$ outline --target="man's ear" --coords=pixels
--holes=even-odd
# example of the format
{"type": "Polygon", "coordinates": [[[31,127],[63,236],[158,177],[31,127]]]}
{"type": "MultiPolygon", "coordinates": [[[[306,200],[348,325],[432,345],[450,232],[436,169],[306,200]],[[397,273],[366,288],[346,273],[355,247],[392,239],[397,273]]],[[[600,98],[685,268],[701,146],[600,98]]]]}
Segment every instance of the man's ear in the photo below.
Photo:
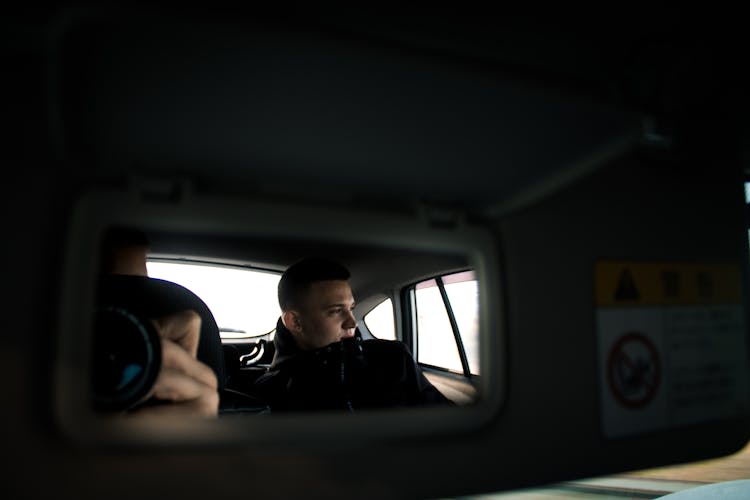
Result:
{"type": "Polygon", "coordinates": [[[302,327],[300,321],[299,315],[293,310],[289,310],[282,313],[281,319],[285,327],[293,334],[297,336],[302,334],[302,327]]]}

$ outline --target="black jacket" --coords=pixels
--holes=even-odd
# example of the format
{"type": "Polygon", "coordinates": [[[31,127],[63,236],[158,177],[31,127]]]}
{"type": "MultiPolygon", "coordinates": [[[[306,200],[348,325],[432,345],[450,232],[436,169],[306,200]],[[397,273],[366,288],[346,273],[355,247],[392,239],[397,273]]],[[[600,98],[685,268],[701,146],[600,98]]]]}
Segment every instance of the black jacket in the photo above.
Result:
{"type": "Polygon", "coordinates": [[[274,340],[276,352],[268,372],[259,378],[255,385],[256,393],[270,405],[272,411],[304,411],[335,410],[354,411],[365,409],[414,406],[435,404],[452,405],[450,401],[441,394],[425,377],[413,359],[407,347],[402,342],[379,340],[362,340],[358,329],[355,336],[316,350],[305,351],[298,348],[292,335],[279,319],[274,340]]]}

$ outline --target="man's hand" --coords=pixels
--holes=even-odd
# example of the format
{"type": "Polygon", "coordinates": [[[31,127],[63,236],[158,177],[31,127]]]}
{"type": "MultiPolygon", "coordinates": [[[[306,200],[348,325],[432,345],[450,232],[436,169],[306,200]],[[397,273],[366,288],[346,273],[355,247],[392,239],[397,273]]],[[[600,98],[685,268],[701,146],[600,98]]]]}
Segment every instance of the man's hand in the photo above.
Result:
{"type": "Polygon", "coordinates": [[[162,364],[156,381],[146,399],[156,399],[164,404],[145,406],[130,413],[133,415],[190,415],[208,417],[217,416],[219,400],[217,379],[211,368],[196,359],[200,335],[201,319],[199,315],[190,309],[152,321],[161,337],[162,353],[162,364]]]}

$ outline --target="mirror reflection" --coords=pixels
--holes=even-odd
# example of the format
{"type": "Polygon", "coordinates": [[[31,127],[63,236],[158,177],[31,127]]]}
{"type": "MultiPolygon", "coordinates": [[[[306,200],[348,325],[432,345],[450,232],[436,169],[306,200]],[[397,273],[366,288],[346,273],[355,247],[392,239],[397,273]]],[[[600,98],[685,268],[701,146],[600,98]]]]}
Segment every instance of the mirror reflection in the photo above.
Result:
{"type": "Polygon", "coordinates": [[[295,412],[356,412],[381,409],[432,406],[463,406],[476,402],[480,368],[478,279],[465,256],[390,248],[376,248],[329,242],[275,238],[236,238],[151,231],[138,228],[110,227],[102,238],[93,353],[94,403],[98,411],[138,416],[163,413],[208,416],[239,413],[268,415],[295,412]]]}

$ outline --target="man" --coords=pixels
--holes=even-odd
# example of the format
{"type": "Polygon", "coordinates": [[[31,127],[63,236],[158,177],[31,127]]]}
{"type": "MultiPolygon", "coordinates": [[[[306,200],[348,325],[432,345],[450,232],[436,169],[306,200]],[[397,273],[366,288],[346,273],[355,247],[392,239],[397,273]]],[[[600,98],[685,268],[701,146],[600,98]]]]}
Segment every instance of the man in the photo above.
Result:
{"type": "Polygon", "coordinates": [[[276,351],[269,371],[256,382],[257,394],[266,400],[272,411],[295,411],[342,410],[351,412],[363,409],[441,404],[452,404],[424,376],[405,345],[399,342],[380,340],[362,340],[353,311],[355,303],[349,283],[350,272],[340,264],[323,259],[305,259],[289,267],[283,275],[278,286],[278,297],[282,314],[278,322],[274,342],[276,351]]]}
{"type": "MultiPolygon", "coordinates": [[[[99,303],[106,304],[110,302],[131,308],[147,315],[157,332],[161,343],[161,365],[153,386],[141,401],[150,403],[138,406],[126,414],[133,416],[164,415],[215,417],[218,412],[220,387],[215,373],[209,366],[199,360],[199,349],[202,327],[202,317],[193,309],[184,309],[163,303],[165,296],[155,282],[149,280],[147,275],[146,260],[148,241],[145,235],[139,231],[127,228],[113,227],[105,233],[102,243],[101,279],[99,291],[99,303]],[[159,310],[159,314],[149,314],[159,310]]],[[[177,297],[170,287],[172,300],[177,297]]]]}

